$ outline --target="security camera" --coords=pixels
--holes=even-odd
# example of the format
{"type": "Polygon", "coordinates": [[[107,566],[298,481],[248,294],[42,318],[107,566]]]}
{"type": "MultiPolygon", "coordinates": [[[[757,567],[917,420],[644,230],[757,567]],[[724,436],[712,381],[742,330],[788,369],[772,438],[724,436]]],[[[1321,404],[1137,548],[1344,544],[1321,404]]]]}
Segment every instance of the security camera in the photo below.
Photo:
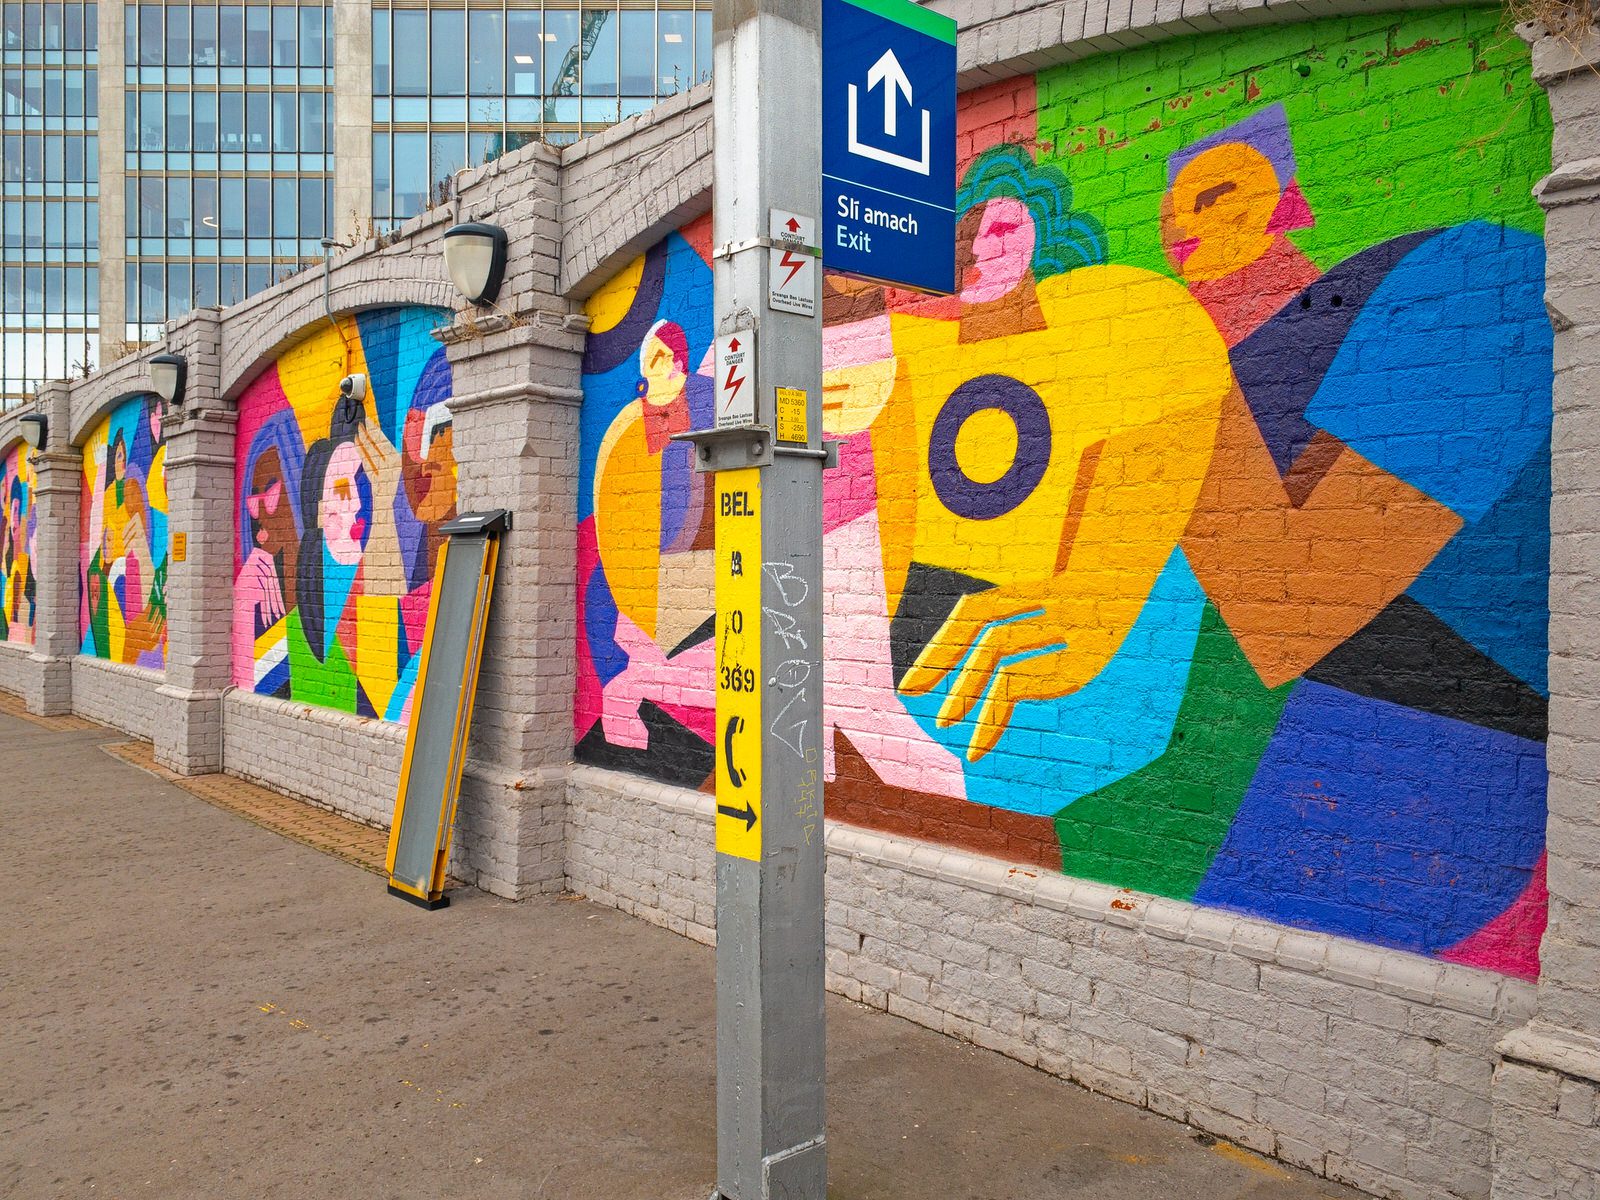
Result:
{"type": "Polygon", "coordinates": [[[367,381],[364,375],[357,373],[342,378],[339,385],[340,394],[343,399],[355,402],[361,402],[366,395],[367,381]]]}

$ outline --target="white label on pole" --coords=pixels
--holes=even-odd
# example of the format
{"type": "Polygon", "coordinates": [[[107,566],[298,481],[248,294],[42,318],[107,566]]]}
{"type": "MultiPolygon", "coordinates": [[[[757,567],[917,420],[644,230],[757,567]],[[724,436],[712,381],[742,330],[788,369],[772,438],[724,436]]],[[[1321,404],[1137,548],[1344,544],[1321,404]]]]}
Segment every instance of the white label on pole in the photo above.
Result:
{"type": "Polygon", "coordinates": [[[715,345],[716,397],[716,429],[756,425],[755,338],[753,330],[741,330],[717,338],[715,345]]]}
{"type": "Polygon", "coordinates": [[[807,316],[816,314],[816,287],[815,220],[772,208],[769,212],[769,304],[772,309],[807,316]]]}

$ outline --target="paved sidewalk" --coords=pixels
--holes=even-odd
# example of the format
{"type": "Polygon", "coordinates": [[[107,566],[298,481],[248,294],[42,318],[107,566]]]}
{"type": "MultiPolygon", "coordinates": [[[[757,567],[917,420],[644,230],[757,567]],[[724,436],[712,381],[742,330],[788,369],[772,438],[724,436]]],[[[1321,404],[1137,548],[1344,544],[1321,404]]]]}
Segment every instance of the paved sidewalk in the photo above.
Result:
{"type": "MultiPolygon", "coordinates": [[[[0,1194],[9,1197],[480,1197],[495,1200],[706,1200],[714,1173],[713,953],[700,946],[588,902],[552,899],[512,905],[472,891],[455,891],[451,908],[430,914],[390,898],[374,875],[210,805],[96,748],[125,738],[101,729],[46,728],[0,712],[0,843],[11,855],[0,915],[0,1194]]],[[[830,1001],[830,1195],[838,1200],[1301,1200],[1358,1195],[900,1020],[835,999],[830,1001]]]]}

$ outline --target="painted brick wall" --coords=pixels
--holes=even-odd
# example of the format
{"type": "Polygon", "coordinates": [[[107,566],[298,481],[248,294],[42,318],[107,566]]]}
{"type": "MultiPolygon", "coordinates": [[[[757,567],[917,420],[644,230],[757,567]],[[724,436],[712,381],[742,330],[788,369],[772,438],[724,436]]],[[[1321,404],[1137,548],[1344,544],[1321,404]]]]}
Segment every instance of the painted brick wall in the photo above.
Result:
{"type": "MultiPolygon", "coordinates": [[[[825,484],[828,814],[838,820],[1132,889],[1531,978],[1542,928],[1551,331],[1542,305],[1542,217],[1528,190],[1549,167],[1550,117],[1521,45],[1499,29],[1496,10],[1454,9],[1197,36],[1095,58],[962,96],[958,297],[933,300],[829,278],[825,295],[825,424],[843,452],[825,484]]],[[[589,299],[579,502],[580,671],[575,732],[578,760],[696,789],[711,774],[709,511],[674,432],[703,424],[712,313],[707,225],[702,219],[655,246],[589,299]]]]}
{"type": "Polygon", "coordinates": [[[125,398],[91,428],[82,445],[83,481],[80,508],[79,632],[81,654],[123,664],[161,670],[165,661],[167,608],[168,531],[164,441],[159,404],[152,395],[125,398]]]}
{"type": "Polygon", "coordinates": [[[366,311],[320,327],[280,356],[240,395],[236,450],[236,536],[233,635],[233,682],[257,695],[278,697],[398,723],[407,719],[443,522],[455,516],[456,474],[450,410],[451,374],[444,350],[430,334],[443,318],[438,309],[410,306],[366,311]],[[368,391],[361,403],[341,402],[339,384],[350,373],[367,376],[368,391]]]}
{"type": "Polygon", "coordinates": [[[18,443],[0,458],[0,640],[22,645],[32,644],[37,587],[34,565],[37,552],[37,520],[34,508],[36,480],[25,444],[18,443]]]}

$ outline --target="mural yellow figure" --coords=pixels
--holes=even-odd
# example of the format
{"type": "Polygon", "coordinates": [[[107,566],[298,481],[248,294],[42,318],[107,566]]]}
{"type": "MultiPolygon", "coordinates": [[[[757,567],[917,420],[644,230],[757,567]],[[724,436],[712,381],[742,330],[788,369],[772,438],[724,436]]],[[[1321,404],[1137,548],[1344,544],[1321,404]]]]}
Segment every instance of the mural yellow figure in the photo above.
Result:
{"type": "Polygon", "coordinates": [[[967,757],[976,761],[999,741],[1018,701],[1068,695],[1092,679],[1117,652],[1184,531],[1209,463],[1224,400],[1233,386],[1226,348],[1204,309],[1174,282],[1138,268],[1098,266],[1040,280],[1036,286],[1039,328],[973,342],[962,341],[963,323],[911,315],[893,316],[895,356],[906,363],[884,419],[907,435],[879,441],[878,488],[883,506],[892,508],[914,482],[910,524],[884,522],[885,558],[902,580],[911,561],[961,571],[996,585],[964,596],[900,683],[903,692],[925,694],[953,671],[957,677],[938,717],[948,727],[978,709],[967,757]]]}

